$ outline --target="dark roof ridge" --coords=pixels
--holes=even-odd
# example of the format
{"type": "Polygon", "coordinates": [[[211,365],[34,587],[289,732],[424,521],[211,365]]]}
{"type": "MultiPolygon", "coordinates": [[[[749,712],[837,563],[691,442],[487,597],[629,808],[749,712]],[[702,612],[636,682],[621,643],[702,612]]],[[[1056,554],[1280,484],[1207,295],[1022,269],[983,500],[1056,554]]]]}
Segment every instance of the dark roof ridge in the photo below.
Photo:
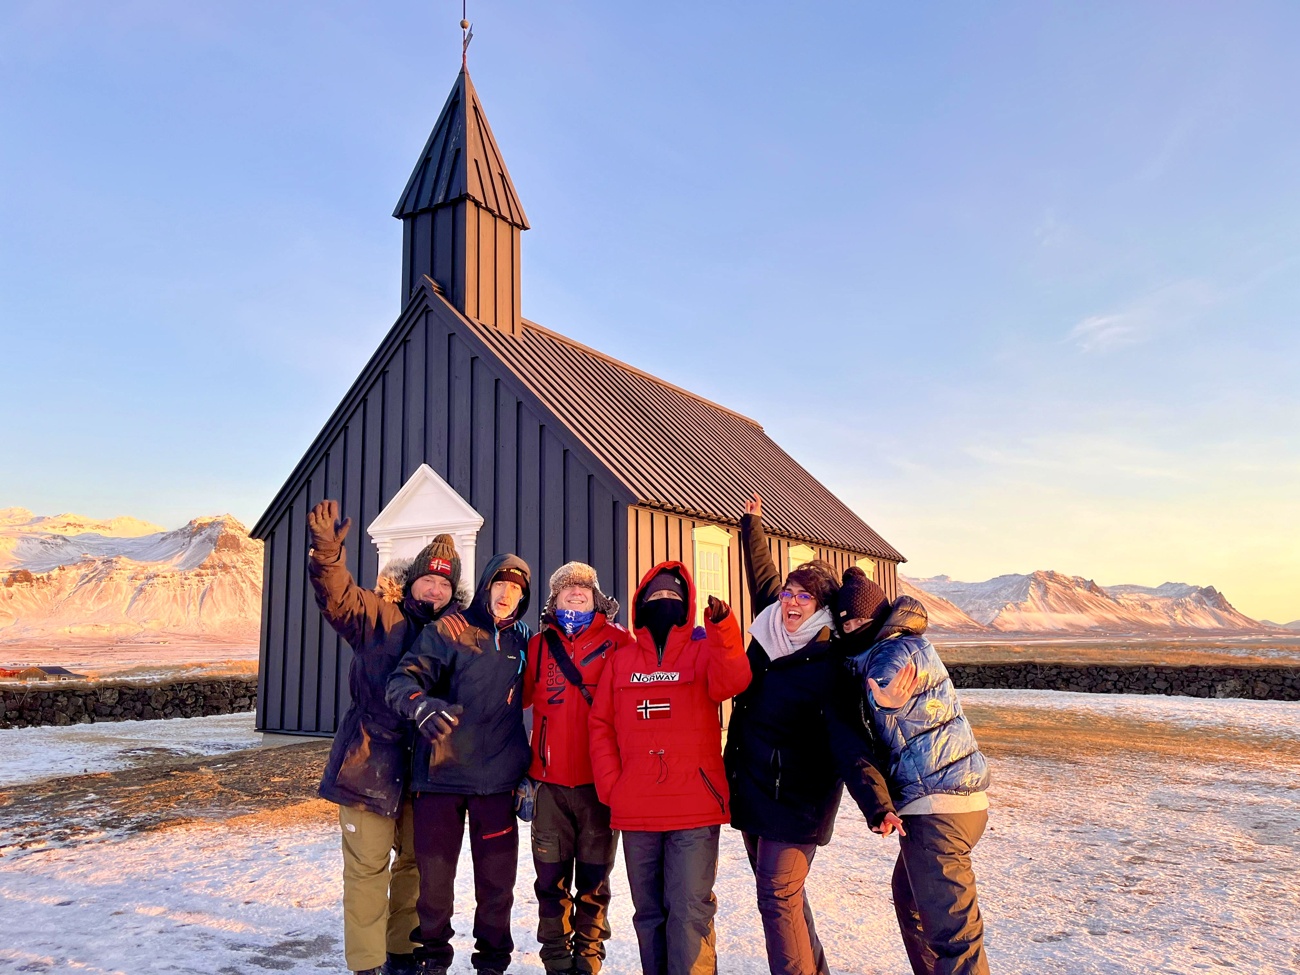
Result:
{"type": "Polygon", "coordinates": [[[521,320],[526,327],[541,332],[552,338],[612,364],[661,386],[742,420],[762,431],[762,425],[748,416],[643,370],[530,320],[525,318],[521,320]]]}

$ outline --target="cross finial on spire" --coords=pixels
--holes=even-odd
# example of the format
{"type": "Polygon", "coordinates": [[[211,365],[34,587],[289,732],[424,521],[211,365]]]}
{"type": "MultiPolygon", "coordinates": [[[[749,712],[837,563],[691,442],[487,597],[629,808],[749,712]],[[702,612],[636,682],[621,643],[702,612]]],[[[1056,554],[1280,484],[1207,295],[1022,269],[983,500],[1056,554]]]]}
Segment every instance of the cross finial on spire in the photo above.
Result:
{"type": "Polygon", "coordinates": [[[467,64],[467,54],[468,48],[473,36],[472,27],[471,23],[467,20],[467,0],[462,0],[462,17],[460,24],[463,33],[462,54],[462,69],[466,68],[467,64]]]}

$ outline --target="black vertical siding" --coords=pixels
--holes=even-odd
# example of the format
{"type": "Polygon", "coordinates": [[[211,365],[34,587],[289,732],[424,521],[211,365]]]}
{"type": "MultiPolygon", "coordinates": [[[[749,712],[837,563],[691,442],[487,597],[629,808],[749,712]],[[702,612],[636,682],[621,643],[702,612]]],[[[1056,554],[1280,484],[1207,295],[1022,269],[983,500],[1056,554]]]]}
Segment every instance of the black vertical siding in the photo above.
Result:
{"type": "MultiPolygon", "coordinates": [[[[534,598],[527,622],[534,626],[546,597],[548,576],[563,562],[578,559],[594,565],[606,588],[624,604],[623,621],[631,621],[630,599],[641,576],[656,562],[674,558],[694,567],[693,530],[710,522],[631,505],[625,492],[492,354],[448,310],[412,304],[286,485],[258,533],[265,542],[261,669],[258,726],[265,730],[329,735],[349,702],[346,676],[352,652],[328,627],[321,624],[306,577],[306,512],[322,497],[336,497],[354,526],[348,547],[348,567],[361,586],[374,585],[379,556],[364,530],[421,463],[427,463],[485,517],[475,553],[480,567],[497,551],[514,551],[530,563],[534,576],[534,598]]],[[[729,599],[743,625],[753,613],[740,560],[738,528],[721,525],[733,538],[728,550],[729,599]]],[[[897,594],[896,564],[876,558],[876,578],[891,598],[897,594]]],[[[861,554],[814,545],[814,551],[841,572],[861,554]]],[[[772,536],[773,556],[785,568],[791,541],[772,536]]]]}
{"type": "Polygon", "coordinates": [[[258,731],[266,730],[267,713],[265,705],[268,700],[268,686],[278,686],[282,658],[279,653],[280,644],[272,634],[272,621],[276,602],[273,598],[273,581],[275,577],[272,561],[274,552],[274,534],[265,539],[263,549],[263,575],[264,583],[262,589],[259,648],[258,689],[258,708],[255,725],[258,731]]]}
{"type": "Polygon", "coordinates": [[[513,551],[533,567],[537,566],[541,548],[541,421],[531,409],[521,406],[517,410],[516,514],[517,543],[513,551]]]}
{"type": "Polygon", "coordinates": [[[493,499],[493,535],[486,539],[494,552],[518,551],[518,527],[517,514],[519,451],[518,425],[519,403],[498,381],[496,385],[496,403],[495,420],[496,442],[499,448],[496,472],[496,492],[493,499]]]}
{"type": "Polygon", "coordinates": [[[411,306],[403,328],[396,328],[372,363],[280,495],[281,503],[259,534],[265,541],[261,669],[259,677],[259,727],[268,731],[330,735],[350,700],[346,677],[352,654],[347,645],[321,620],[308,584],[306,513],[321,497],[335,497],[354,525],[347,546],[349,569],[362,586],[374,586],[379,556],[365,529],[421,463],[427,463],[484,516],[475,557],[479,568],[497,551],[514,551],[530,563],[534,574],[534,598],[528,621],[535,627],[550,573],[564,561],[577,559],[594,564],[606,585],[617,594],[621,574],[627,572],[627,501],[588,464],[587,455],[554,420],[536,407],[506,368],[447,316],[411,306]]]}

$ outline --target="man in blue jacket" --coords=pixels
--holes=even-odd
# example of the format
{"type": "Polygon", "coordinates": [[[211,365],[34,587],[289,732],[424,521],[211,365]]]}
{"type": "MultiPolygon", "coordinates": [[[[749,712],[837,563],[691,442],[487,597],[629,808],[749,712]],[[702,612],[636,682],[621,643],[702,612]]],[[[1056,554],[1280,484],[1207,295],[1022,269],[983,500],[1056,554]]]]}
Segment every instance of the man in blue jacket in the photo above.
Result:
{"type": "Polygon", "coordinates": [[[412,756],[411,790],[414,795],[415,854],[420,873],[418,946],[415,951],[421,974],[446,975],[453,958],[451,921],[456,867],[468,816],[475,885],[474,952],[470,961],[480,975],[501,975],[509,965],[513,946],[510,925],[518,857],[518,840],[513,797],[532,757],[522,717],[523,677],[529,629],[520,619],[529,605],[529,566],[515,555],[497,555],[486,565],[471,605],[462,613],[450,614],[427,628],[388,681],[386,700],[394,710],[414,723],[417,734],[412,756]]]}
{"type": "Polygon", "coordinates": [[[892,877],[894,905],[904,944],[914,975],[989,975],[971,855],[987,824],[989,771],[945,667],[933,645],[923,635],[929,621],[922,603],[905,595],[890,605],[877,585],[855,566],[845,573],[837,605],[837,618],[852,657],[850,668],[863,684],[875,738],[888,754],[888,785],[903,824],[899,831],[900,852],[892,877]]]}

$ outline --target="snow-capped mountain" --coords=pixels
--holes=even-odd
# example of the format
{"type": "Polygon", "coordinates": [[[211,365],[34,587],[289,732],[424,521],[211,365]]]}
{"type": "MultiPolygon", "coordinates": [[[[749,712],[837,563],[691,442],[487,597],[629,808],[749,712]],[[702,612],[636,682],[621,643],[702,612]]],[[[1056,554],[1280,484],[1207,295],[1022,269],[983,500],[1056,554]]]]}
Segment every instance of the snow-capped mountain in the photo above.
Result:
{"type": "Polygon", "coordinates": [[[261,542],[250,539],[244,526],[229,515],[199,518],[172,532],[129,517],[99,522],[73,515],[37,517],[23,508],[0,509],[0,644],[113,642],[178,637],[225,643],[233,647],[255,646],[258,639],[262,566],[261,542]]]}
{"type": "Polygon", "coordinates": [[[942,597],[920,589],[911,581],[899,575],[899,593],[920,600],[926,608],[930,627],[948,632],[981,632],[986,628],[953,603],[942,597]]]}
{"type": "Polygon", "coordinates": [[[1171,634],[1201,631],[1263,631],[1275,628],[1239,613],[1217,589],[1181,583],[1166,583],[1157,587],[1121,585],[1102,587],[1092,580],[1051,571],[1036,571],[1026,575],[1005,575],[977,583],[958,582],[947,576],[907,580],[929,610],[932,602],[937,606],[936,628],[949,629],[942,620],[951,615],[947,606],[954,606],[980,627],[994,632],[1036,634],[1093,632],[1171,634]]]}

